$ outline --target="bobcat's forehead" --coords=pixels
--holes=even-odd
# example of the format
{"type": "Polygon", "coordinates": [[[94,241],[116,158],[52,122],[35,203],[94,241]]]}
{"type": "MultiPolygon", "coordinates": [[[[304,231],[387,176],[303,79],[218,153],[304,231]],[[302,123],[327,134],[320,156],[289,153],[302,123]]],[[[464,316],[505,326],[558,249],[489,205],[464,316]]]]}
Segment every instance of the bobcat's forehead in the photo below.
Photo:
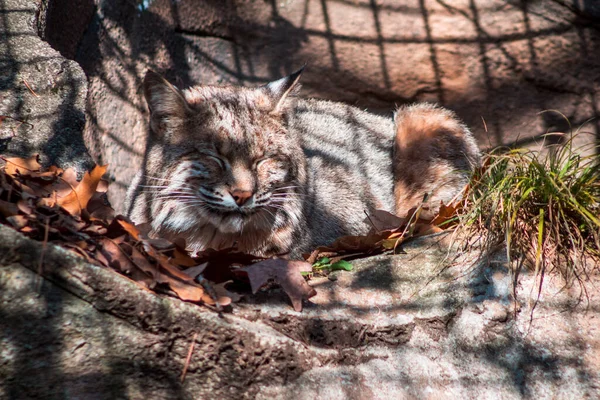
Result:
{"type": "Polygon", "coordinates": [[[198,139],[211,141],[219,152],[224,155],[235,154],[236,156],[245,155],[252,157],[259,157],[268,149],[273,150],[285,147],[285,131],[281,122],[281,115],[272,112],[269,98],[259,91],[243,88],[234,88],[206,87],[190,88],[185,94],[186,100],[198,114],[194,122],[189,126],[190,136],[207,135],[212,136],[198,139]]]}

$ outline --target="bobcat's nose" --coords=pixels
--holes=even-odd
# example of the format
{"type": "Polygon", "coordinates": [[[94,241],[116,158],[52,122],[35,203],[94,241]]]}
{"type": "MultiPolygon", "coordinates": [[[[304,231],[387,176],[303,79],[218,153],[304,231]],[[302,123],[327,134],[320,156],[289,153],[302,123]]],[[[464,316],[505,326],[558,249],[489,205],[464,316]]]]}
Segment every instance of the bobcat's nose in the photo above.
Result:
{"type": "Polygon", "coordinates": [[[237,205],[241,207],[243,205],[253,196],[253,192],[251,191],[245,190],[235,189],[231,191],[230,192],[230,193],[234,200],[237,205]]]}

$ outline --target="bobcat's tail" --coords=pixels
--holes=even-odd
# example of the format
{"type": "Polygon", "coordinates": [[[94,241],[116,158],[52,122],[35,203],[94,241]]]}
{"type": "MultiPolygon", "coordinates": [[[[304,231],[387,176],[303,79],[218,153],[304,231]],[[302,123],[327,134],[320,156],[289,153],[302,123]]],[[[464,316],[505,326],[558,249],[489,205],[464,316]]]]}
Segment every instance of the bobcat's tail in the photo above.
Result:
{"type": "Polygon", "coordinates": [[[429,210],[424,207],[424,215],[432,216],[436,214],[441,200],[446,204],[459,194],[469,180],[471,174],[480,161],[480,152],[473,136],[469,130],[452,111],[427,103],[423,103],[400,108],[395,115],[395,127],[396,133],[393,151],[394,191],[397,216],[405,216],[408,210],[421,204],[426,194],[429,210]]]}

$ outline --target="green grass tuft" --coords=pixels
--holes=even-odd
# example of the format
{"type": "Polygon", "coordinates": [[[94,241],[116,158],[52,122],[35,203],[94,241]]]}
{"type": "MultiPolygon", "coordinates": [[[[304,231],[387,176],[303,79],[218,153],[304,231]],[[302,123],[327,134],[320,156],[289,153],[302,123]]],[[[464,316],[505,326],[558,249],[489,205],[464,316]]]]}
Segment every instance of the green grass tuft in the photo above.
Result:
{"type": "Polygon", "coordinates": [[[589,277],[590,272],[600,266],[600,170],[597,155],[585,156],[573,149],[571,140],[565,144],[555,147],[547,154],[524,149],[497,149],[487,156],[482,168],[474,177],[468,191],[460,217],[462,226],[471,232],[479,234],[490,244],[506,243],[509,259],[517,262],[512,265],[525,265],[534,270],[537,277],[549,272],[558,272],[564,279],[566,284],[579,283],[589,277]]]}

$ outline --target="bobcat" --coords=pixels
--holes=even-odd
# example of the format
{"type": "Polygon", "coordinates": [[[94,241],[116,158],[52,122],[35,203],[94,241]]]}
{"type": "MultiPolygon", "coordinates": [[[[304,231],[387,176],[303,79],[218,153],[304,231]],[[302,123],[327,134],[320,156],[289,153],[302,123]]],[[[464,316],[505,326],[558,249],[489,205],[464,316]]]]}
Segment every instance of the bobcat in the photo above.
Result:
{"type": "Polygon", "coordinates": [[[400,108],[393,119],[375,115],[346,104],[312,99],[300,99],[294,95],[299,86],[301,71],[258,88],[227,86],[197,86],[181,91],[154,72],[148,71],[144,80],[144,92],[150,111],[150,140],[146,163],[129,188],[130,216],[137,223],[150,222],[154,235],[170,238],[185,237],[189,250],[196,252],[209,248],[219,249],[231,247],[260,256],[287,254],[294,258],[318,245],[328,244],[339,236],[365,234],[370,226],[364,222],[366,212],[381,208],[400,215],[421,202],[426,192],[432,205],[447,202],[460,192],[480,158],[478,147],[468,128],[450,111],[431,104],[418,104],[400,108]]]}

